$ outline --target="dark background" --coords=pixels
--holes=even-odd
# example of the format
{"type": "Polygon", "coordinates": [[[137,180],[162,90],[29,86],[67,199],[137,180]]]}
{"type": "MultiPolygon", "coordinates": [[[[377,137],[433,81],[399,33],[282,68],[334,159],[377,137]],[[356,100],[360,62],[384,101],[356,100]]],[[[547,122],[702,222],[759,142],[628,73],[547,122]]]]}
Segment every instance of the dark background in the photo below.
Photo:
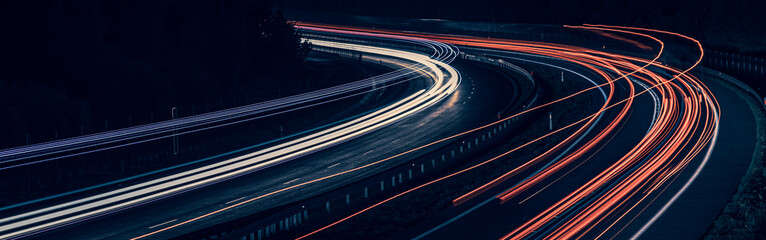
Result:
{"type": "Polygon", "coordinates": [[[188,1],[184,0],[45,0],[34,1],[17,0],[0,1],[0,146],[18,145],[28,135],[34,138],[30,141],[52,140],[56,134],[63,137],[95,132],[127,126],[129,120],[134,123],[148,122],[151,113],[155,121],[170,118],[170,107],[188,104],[214,102],[217,108],[219,99],[235,95],[283,85],[287,82],[302,78],[302,63],[308,48],[300,43],[299,36],[279,13],[271,10],[268,3],[243,0],[188,1]]]}
{"type": "Polygon", "coordinates": [[[370,16],[386,16],[490,22],[557,24],[579,25],[584,23],[597,24],[605,24],[652,28],[679,32],[699,39],[711,47],[720,48],[749,53],[761,54],[766,53],[766,1],[758,0],[575,0],[467,0],[460,1],[440,0],[397,0],[375,1],[331,0],[318,1],[314,0],[275,0],[275,5],[280,8],[329,12],[344,14],[370,16]]]}
{"type": "Polygon", "coordinates": [[[588,23],[645,27],[675,31],[700,39],[709,48],[760,56],[766,56],[766,1],[750,0],[650,1],[596,0],[575,1],[559,0],[508,1],[474,0],[466,1],[422,0],[357,1],[351,0],[107,0],[0,0],[0,146],[14,146],[24,144],[24,135],[32,136],[30,143],[53,140],[55,135],[68,137],[127,126],[131,123],[145,123],[151,120],[168,119],[170,107],[194,104],[209,105],[225,98],[286,86],[301,85],[311,73],[305,69],[304,60],[308,47],[299,43],[299,38],[277,9],[323,12],[338,15],[420,18],[507,23],[577,24],[588,23]]]}

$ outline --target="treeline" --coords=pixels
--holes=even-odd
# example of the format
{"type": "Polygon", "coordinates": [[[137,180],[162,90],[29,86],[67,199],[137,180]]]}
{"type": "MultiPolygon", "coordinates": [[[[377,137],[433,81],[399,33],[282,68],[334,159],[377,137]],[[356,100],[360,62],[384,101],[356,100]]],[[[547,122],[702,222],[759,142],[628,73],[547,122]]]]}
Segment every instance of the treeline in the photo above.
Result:
{"type": "Polygon", "coordinates": [[[759,0],[733,0],[729,1],[711,0],[680,0],[676,1],[654,0],[633,1],[619,0],[492,0],[409,0],[363,1],[329,0],[322,1],[306,0],[281,0],[280,8],[341,13],[353,15],[440,19],[508,23],[567,24],[574,25],[587,23],[596,24],[606,24],[654,28],[679,32],[701,39],[705,44],[736,51],[766,55],[766,42],[762,39],[766,32],[766,22],[763,16],[766,11],[766,2],[759,0]]]}
{"type": "Polygon", "coordinates": [[[299,81],[303,60],[308,51],[308,46],[300,42],[300,36],[279,12],[274,11],[269,4],[261,1],[243,0],[43,0],[36,1],[10,0],[0,2],[0,147],[23,144],[27,135],[40,140],[41,136],[69,136],[106,129],[105,120],[127,117],[132,114],[147,117],[151,111],[168,115],[171,106],[213,101],[228,96],[290,84],[282,81],[299,81]]]}

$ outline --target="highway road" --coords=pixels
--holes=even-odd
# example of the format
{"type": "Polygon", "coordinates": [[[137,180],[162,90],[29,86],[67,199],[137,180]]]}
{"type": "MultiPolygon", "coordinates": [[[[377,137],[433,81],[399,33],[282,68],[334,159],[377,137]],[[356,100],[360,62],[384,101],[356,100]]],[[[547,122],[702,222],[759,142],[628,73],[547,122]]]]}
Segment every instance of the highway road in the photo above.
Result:
{"type": "MultiPolygon", "coordinates": [[[[433,218],[402,233],[402,238],[426,239],[461,238],[468,237],[476,239],[495,239],[502,238],[546,208],[552,205],[566,193],[588,181],[596,170],[604,169],[614,159],[621,157],[628,146],[633,146],[648,129],[647,119],[652,115],[652,109],[647,107],[633,109],[630,117],[608,143],[598,146],[602,150],[589,156],[581,165],[565,169],[566,175],[554,176],[555,181],[551,180],[540,182],[540,188],[530,189],[528,193],[502,204],[496,197],[502,194],[505,189],[512,189],[514,183],[524,181],[523,177],[510,178],[510,183],[494,192],[490,192],[469,203],[444,212],[433,218]],[[476,229],[473,231],[465,231],[460,229],[476,229]]],[[[755,137],[753,132],[746,129],[755,126],[754,118],[743,99],[735,92],[710,80],[709,85],[721,105],[721,112],[733,113],[727,118],[722,118],[721,127],[729,131],[720,131],[719,140],[726,143],[717,146],[699,177],[679,199],[652,225],[640,236],[635,236],[641,239],[700,239],[738,186],[739,180],[747,168],[752,151],[755,137]]],[[[636,208],[643,208],[641,212],[626,215],[622,220],[610,218],[602,220],[607,224],[616,224],[612,231],[601,231],[607,228],[597,228],[585,234],[584,238],[608,237],[618,239],[631,238],[673,195],[684,185],[685,181],[675,181],[652,204],[640,205],[636,208]]],[[[695,164],[688,166],[689,171],[679,174],[678,179],[688,179],[703,160],[704,156],[697,156],[694,160],[695,164]]],[[[637,102],[651,103],[651,99],[646,97],[636,99],[637,102]]],[[[534,236],[545,236],[544,232],[534,236]]]]}
{"type": "MultiPolygon", "coordinates": [[[[5,238],[23,236],[77,222],[173,195],[278,164],[352,139],[397,121],[441,101],[455,91],[459,83],[459,75],[450,67],[440,61],[454,58],[454,52],[437,52],[438,57],[433,59],[428,56],[398,50],[342,43],[333,43],[334,48],[352,49],[370,54],[394,57],[404,61],[406,71],[395,71],[386,78],[357,82],[357,88],[365,87],[387,81],[392,81],[407,75],[412,71],[421,72],[432,79],[432,83],[411,95],[380,109],[375,110],[343,123],[247,154],[208,165],[96,195],[6,217],[0,220],[3,225],[0,229],[3,233],[0,237],[5,238]]],[[[329,46],[330,42],[316,40],[312,43],[319,46],[329,46]]],[[[142,126],[135,129],[151,128],[151,126],[142,126]]],[[[339,92],[331,89],[327,94],[339,92]]],[[[200,118],[200,115],[189,118],[200,118]]],[[[128,135],[125,140],[131,140],[128,135]]]]}
{"type": "MultiPolygon", "coordinates": [[[[485,179],[486,183],[453,199],[453,206],[399,234],[394,238],[443,239],[604,238],[683,238],[694,239],[700,237],[718,214],[736,187],[752,156],[755,128],[753,116],[741,96],[718,83],[712,74],[704,81],[690,73],[703,57],[704,51],[696,40],[674,33],[645,29],[592,25],[567,28],[616,33],[639,41],[625,40],[632,45],[640,41],[654,47],[655,59],[649,59],[566,45],[510,40],[409,32],[398,32],[403,35],[427,38],[473,48],[485,48],[484,53],[498,55],[511,62],[530,62],[560,69],[565,67],[554,59],[564,60],[601,74],[601,87],[608,85],[609,97],[602,107],[585,118],[564,125],[555,131],[578,127],[582,130],[595,126],[596,131],[578,131],[539,156],[530,156],[517,167],[500,176],[485,179]],[[670,55],[662,39],[686,40],[689,48],[698,50],[698,61],[673,67],[658,61],[663,54],[670,55]],[[575,141],[584,135],[586,141],[575,141]],[[591,121],[603,117],[605,121],[591,121]]],[[[299,237],[311,237],[399,197],[480,167],[518,149],[514,147],[507,152],[465,169],[412,188],[299,237]]],[[[373,29],[361,29],[367,31],[391,34],[396,31],[373,29]]],[[[589,88],[580,92],[573,90],[572,94],[578,95],[598,88],[589,88]]],[[[565,102],[568,96],[550,103],[565,102]]],[[[342,30],[350,27],[334,26],[342,30]]]]}
{"type": "MultiPolygon", "coordinates": [[[[224,126],[232,124],[226,122],[243,118],[269,114],[321,104],[336,99],[362,94],[373,84],[384,85],[413,74],[413,69],[402,68],[388,73],[337,86],[282,98],[228,109],[170,120],[76,137],[0,150],[0,170],[16,168],[32,164],[66,158],[155,140],[224,126]]],[[[449,61],[453,58],[455,53],[449,46],[436,42],[419,41],[413,38],[404,38],[398,40],[408,40],[410,44],[417,44],[431,48],[433,52],[432,58],[437,61],[449,61]]],[[[413,57],[422,60],[422,56],[415,56],[406,52],[391,52],[398,57],[413,57]]],[[[363,50],[381,53],[380,49],[367,48],[363,50]]],[[[323,45],[317,42],[317,46],[323,45]]]]}
{"type": "MultiPolygon", "coordinates": [[[[418,56],[409,56],[406,52],[398,57],[420,60],[418,67],[427,66],[425,73],[434,82],[412,81],[408,91],[428,97],[425,104],[416,104],[417,109],[407,116],[390,120],[388,124],[348,142],[333,142],[331,133],[315,133],[318,143],[328,145],[328,149],[305,155],[298,155],[278,164],[269,164],[269,168],[189,192],[184,189],[207,182],[216,182],[216,177],[222,176],[219,170],[209,176],[197,174],[171,175],[162,180],[131,186],[120,192],[111,192],[92,200],[60,205],[35,215],[6,218],[0,221],[21,225],[27,220],[30,227],[46,227],[31,221],[56,221],[68,211],[83,215],[68,221],[65,227],[35,235],[40,238],[55,237],[86,239],[138,237],[193,218],[226,206],[245,201],[249,198],[349,169],[406,150],[409,146],[421,144],[467,129],[477,122],[485,122],[493,119],[496,113],[516,98],[512,82],[502,75],[485,71],[472,65],[458,64],[463,72],[473,74],[457,85],[458,74],[442,63],[418,56]],[[154,202],[148,205],[133,204],[129,210],[98,217],[100,211],[117,208],[120,204],[142,198],[150,196],[154,202]],[[144,191],[148,188],[171,189],[173,197],[165,199],[167,195],[147,196],[161,191],[144,191]],[[423,88],[447,90],[446,92],[423,93],[423,88]],[[79,223],[94,216],[98,218],[79,223]],[[508,101],[491,101],[489,100],[506,99],[508,101]]],[[[279,204],[302,199],[376,172],[399,163],[391,162],[377,167],[338,178],[330,182],[299,188],[264,199],[243,204],[216,217],[186,224],[146,236],[150,238],[165,238],[246,215],[279,204]]],[[[388,49],[382,53],[379,48],[357,45],[340,46],[374,54],[395,55],[396,50],[388,49]]],[[[250,168],[261,168],[258,158],[251,158],[266,150],[262,150],[232,159],[246,159],[244,166],[250,168]],[[250,159],[257,160],[250,164],[250,159]]],[[[291,141],[286,143],[278,143],[268,149],[283,145],[289,148],[299,146],[291,141]]],[[[4,236],[20,236],[24,233],[6,231],[4,236]]],[[[330,46],[332,44],[313,39],[313,44],[330,46]]],[[[13,229],[16,225],[4,225],[2,229],[13,229]]],[[[21,228],[12,231],[35,231],[21,228]]],[[[332,43],[333,48],[344,43],[332,43]]],[[[238,162],[227,160],[218,163],[238,162]]],[[[409,101],[417,96],[403,99],[409,101]]],[[[216,163],[224,168],[228,165],[216,163]]],[[[345,132],[339,136],[349,136],[345,132]]]]}
{"type": "MultiPolygon", "coordinates": [[[[232,180],[123,213],[119,213],[79,225],[62,229],[38,236],[41,240],[47,237],[75,237],[85,239],[131,238],[211,212],[221,208],[313,179],[361,166],[408,149],[413,144],[421,144],[454,134],[456,131],[465,130],[477,122],[486,122],[492,119],[496,112],[506,106],[507,102],[496,102],[485,104],[491,99],[507,97],[506,90],[512,90],[512,86],[504,76],[472,64],[458,63],[453,65],[463,74],[472,78],[466,79],[454,96],[442,103],[417,114],[401,122],[392,125],[368,135],[307,157],[302,158],[253,174],[246,175],[232,180]],[[432,124],[441,128],[423,128],[432,124]],[[177,202],[178,198],[186,201],[177,202]],[[473,87],[474,94],[470,94],[473,87]]],[[[331,190],[407,160],[401,159],[368,170],[346,175],[323,183],[306,186],[261,200],[250,202],[216,216],[191,223],[147,237],[149,239],[163,239],[211,225],[242,217],[278,204],[286,203],[309,197],[325,191],[331,190]]]]}
{"type": "MultiPolygon", "coordinates": [[[[387,234],[396,238],[435,239],[615,238],[620,239],[699,238],[724,206],[747,168],[754,147],[755,121],[744,99],[713,72],[706,74],[694,70],[705,54],[698,41],[676,33],[647,29],[597,25],[563,26],[569,30],[592,31],[644,50],[639,54],[632,55],[625,52],[550,43],[375,29],[298,22],[298,28],[342,36],[358,36],[358,41],[329,41],[325,39],[310,39],[318,47],[348,49],[365,53],[364,60],[401,66],[422,76],[419,81],[409,81],[407,91],[410,95],[345,122],[263,147],[241,156],[225,156],[213,164],[190,169],[88,198],[52,205],[45,209],[0,218],[0,238],[26,237],[80,239],[164,239],[243,217],[276,206],[309,198],[353,182],[409,160],[402,158],[370,165],[388,157],[449,137],[482,130],[476,127],[553,107],[562,110],[573,97],[589,95],[594,99],[586,109],[579,109],[586,117],[556,123],[556,127],[531,141],[506,149],[498,149],[461,168],[371,203],[369,207],[352,212],[299,235],[301,239],[315,237],[388,202],[422,189],[485,167],[534,142],[544,142],[546,137],[566,130],[570,134],[550,143],[541,154],[514,160],[517,165],[471,181],[470,189],[459,193],[451,200],[452,206],[399,232],[387,234]],[[526,66],[534,65],[552,72],[564,71],[576,76],[567,81],[582,81],[587,87],[554,94],[556,98],[525,111],[508,116],[497,116],[498,112],[518,100],[519,85],[505,75],[478,65],[451,60],[458,55],[455,46],[462,46],[463,58],[482,55],[526,66]],[[437,54],[430,56],[367,44],[368,40],[380,37],[430,45],[437,54]],[[685,47],[698,52],[697,62],[674,62],[673,49],[665,45],[671,42],[686,41],[685,47]]],[[[553,86],[559,79],[539,79],[553,86]]],[[[362,84],[368,87],[379,79],[362,84]]]]}
{"type": "MultiPolygon", "coordinates": [[[[721,112],[725,114],[721,117],[719,141],[712,153],[709,160],[697,179],[677,201],[649,228],[643,234],[640,239],[672,238],[677,239],[701,239],[712,223],[718,216],[739,186],[740,180],[748,170],[757,138],[755,116],[748,106],[746,96],[739,90],[725,82],[715,71],[705,73],[706,82],[716,97],[721,107],[721,112]]],[[[668,188],[670,192],[677,191],[681,184],[677,184],[668,188]]],[[[682,179],[689,177],[690,171],[678,177],[682,179]]],[[[657,211],[654,209],[648,207],[647,211],[657,211]]]]}

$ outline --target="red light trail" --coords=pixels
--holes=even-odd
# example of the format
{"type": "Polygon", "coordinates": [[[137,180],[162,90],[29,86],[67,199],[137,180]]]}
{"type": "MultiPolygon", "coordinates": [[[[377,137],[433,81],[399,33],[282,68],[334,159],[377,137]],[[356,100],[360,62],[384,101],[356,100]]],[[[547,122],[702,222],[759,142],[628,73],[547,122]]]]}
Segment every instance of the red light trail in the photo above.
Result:
{"type": "MultiPolygon", "coordinates": [[[[453,205],[462,204],[512,177],[529,169],[559,151],[593,124],[597,116],[612,108],[620,107],[616,116],[594,137],[560,160],[553,163],[497,197],[503,203],[510,201],[527,192],[535,186],[574,163],[603,143],[627,116],[636,97],[651,91],[657,92],[661,99],[658,115],[643,139],[626,154],[592,179],[507,234],[504,239],[519,239],[538,234],[541,229],[558,221],[560,225],[553,227],[544,238],[569,238],[582,237],[586,234],[597,234],[600,238],[614,227],[616,222],[608,224],[603,221],[609,218],[624,219],[630,211],[639,210],[640,204],[646,200],[653,201],[657,193],[665,190],[713,138],[718,120],[718,105],[714,97],[704,84],[695,77],[688,74],[699,62],[683,70],[668,67],[657,61],[664,52],[664,43],[656,37],[645,33],[649,32],[682,36],[672,33],[643,29],[597,25],[571,26],[566,27],[627,34],[652,40],[660,46],[656,56],[652,59],[645,59],[568,45],[525,41],[430,34],[326,25],[300,22],[295,26],[318,31],[340,31],[400,36],[429,39],[458,45],[510,51],[552,57],[580,65],[600,75],[606,82],[582,90],[491,123],[363,166],[281,189],[135,238],[142,238],[216,214],[241,204],[373,166],[411,152],[460,137],[492,126],[507,120],[557,103],[561,103],[586,92],[604,87],[610,89],[607,99],[598,111],[480,163],[409,189],[297,238],[302,239],[332,227],[392,200],[423,188],[483,166],[527,146],[567,129],[580,126],[573,134],[542,154],[534,157],[522,165],[453,200],[453,205]],[[627,97],[618,100],[615,95],[615,83],[623,79],[628,87],[627,97]],[[585,207],[566,218],[559,217],[580,204],[585,207]],[[639,81],[648,86],[644,90],[636,91],[633,81],[639,81]],[[653,71],[659,69],[673,73],[672,78],[653,71]],[[598,226],[607,224],[603,232],[591,233],[598,226]],[[611,77],[608,72],[616,73],[619,77],[611,77]]],[[[700,45],[700,61],[704,54],[700,45]]]]}
{"type": "MultiPolygon", "coordinates": [[[[324,28],[410,36],[442,41],[453,44],[513,51],[553,57],[582,65],[601,75],[607,83],[586,89],[520,113],[524,114],[548,105],[560,102],[590,90],[609,85],[610,93],[607,101],[597,112],[575,122],[481,163],[405,191],[305,235],[301,239],[343,222],[373,208],[406,194],[484,165],[539,140],[588,120],[573,134],[549,150],[501,176],[453,200],[453,205],[459,205],[533,166],[560,149],[583,131],[599,113],[618,105],[622,105],[620,112],[603,130],[585,144],[567,156],[533,175],[497,197],[503,203],[513,199],[577,160],[604,140],[624,118],[630,108],[634,98],[651,90],[658,92],[661,97],[660,110],[655,122],[640,142],[621,158],[599,174],[548,208],[503,237],[503,239],[521,239],[532,235],[587,198],[596,198],[544,237],[550,239],[582,237],[611,216],[621,219],[650,197],[658,197],[653,191],[663,191],[712,140],[718,121],[719,108],[714,96],[700,80],[687,73],[699,64],[704,53],[698,41],[679,34],[656,30],[598,25],[570,26],[565,27],[628,34],[651,39],[661,46],[656,58],[649,60],[566,45],[512,40],[482,38],[366,29],[305,23],[298,23],[298,27],[324,28]],[[665,66],[656,61],[663,52],[664,44],[659,38],[641,32],[661,33],[689,39],[698,45],[700,53],[698,60],[689,68],[681,70],[665,66]],[[636,92],[631,81],[627,80],[630,96],[617,102],[613,98],[614,81],[632,76],[650,86],[646,90],[636,92]],[[648,67],[663,69],[674,74],[670,79],[648,69],[648,67]],[[621,76],[617,78],[612,78],[599,68],[607,69],[621,76]],[[606,187],[607,191],[600,195],[596,194],[606,187]]],[[[601,237],[615,226],[616,220],[596,236],[601,237]]],[[[627,42],[642,46],[636,40],[627,42]]]]}

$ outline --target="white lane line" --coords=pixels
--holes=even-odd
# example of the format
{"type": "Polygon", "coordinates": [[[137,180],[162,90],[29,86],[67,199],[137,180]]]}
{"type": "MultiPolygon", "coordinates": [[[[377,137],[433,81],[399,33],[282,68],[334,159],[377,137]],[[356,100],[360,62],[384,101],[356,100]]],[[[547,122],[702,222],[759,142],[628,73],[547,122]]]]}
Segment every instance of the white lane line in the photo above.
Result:
{"type": "Polygon", "coordinates": [[[366,155],[374,151],[374,149],[369,151],[368,151],[362,154],[365,155],[366,155]]]}
{"type": "Polygon", "coordinates": [[[335,167],[341,164],[342,163],[338,163],[334,164],[326,168],[329,169],[335,167]]]}
{"type": "Polygon", "coordinates": [[[177,219],[175,219],[165,222],[149,227],[149,229],[151,229],[167,224],[177,221],[177,219]]]}
{"type": "Polygon", "coordinates": [[[709,159],[716,144],[719,131],[719,123],[720,117],[718,112],[714,106],[715,106],[711,99],[708,97],[706,100],[710,109],[711,109],[715,118],[715,128],[712,140],[710,145],[703,160],[693,174],[687,181],[679,191],[675,193],[669,201],[664,204],[660,210],[635,233],[631,236],[630,240],[635,240],[641,237],[641,235],[647,231],[666,211],[687,189],[696,179],[706,165],[709,159]]]}
{"type": "Polygon", "coordinates": [[[237,198],[237,199],[226,202],[225,205],[227,205],[231,203],[236,202],[245,198],[247,197],[239,197],[241,198],[237,198]]]}
{"type": "MultiPolygon", "coordinates": [[[[540,168],[534,173],[530,174],[529,176],[513,186],[501,192],[505,192],[515,187],[520,183],[530,178],[555,162],[559,161],[562,158],[586,136],[591,132],[601,119],[604,114],[602,112],[595,121],[586,131],[586,132],[578,137],[575,142],[569,145],[569,147],[562,152],[544,166],[540,168]]],[[[493,195],[493,196],[471,208],[435,227],[413,238],[413,240],[419,240],[424,238],[428,235],[448,225],[496,199],[498,195],[493,195]]],[[[573,70],[563,67],[527,59],[514,58],[521,61],[530,62],[542,65],[546,65],[550,67],[556,68],[573,73],[597,86],[599,85],[593,80],[573,70]]],[[[606,102],[607,97],[606,94],[601,87],[598,88],[606,102]]],[[[536,55],[529,54],[529,56],[534,56],[536,55]]],[[[507,57],[512,58],[514,57],[504,56],[507,57]]]]}
{"type": "Polygon", "coordinates": [[[294,179],[290,181],[283,183],[283,185],[286,185],[294,182],[300,180],[300,178],[295,178],[297,179],[294,179]]]}

